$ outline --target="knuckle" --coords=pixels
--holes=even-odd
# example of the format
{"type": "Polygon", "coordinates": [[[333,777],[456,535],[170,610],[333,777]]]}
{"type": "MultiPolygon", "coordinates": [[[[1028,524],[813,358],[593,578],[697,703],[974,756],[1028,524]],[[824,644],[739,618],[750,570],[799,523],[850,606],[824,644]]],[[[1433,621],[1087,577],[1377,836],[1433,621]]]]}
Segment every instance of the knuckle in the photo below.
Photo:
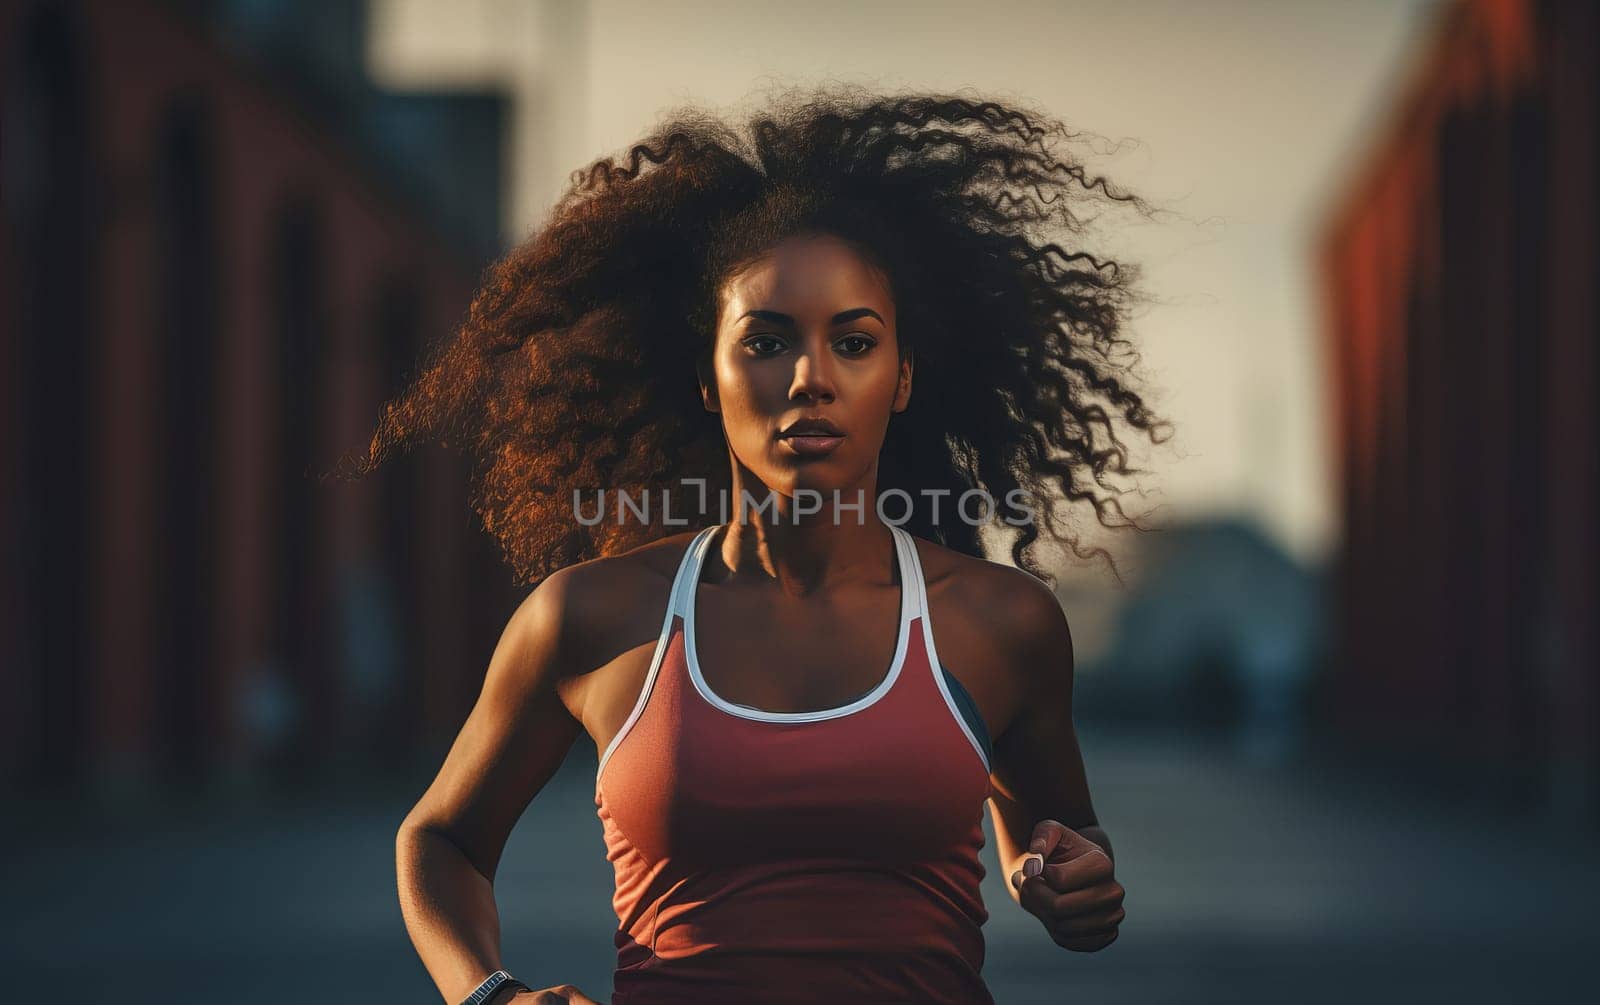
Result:
{"type": "Polygon", "coordinates": [[[1064,945],[1068,942],[1073,944],[1068,947],[1086,952],[1109,944],[1118,934],[1121,917],[1116,915],[1110,915],[1101,920],[1089,921],[1085,920],[1061,919],[1050,926],[1051,935],[1064,945]]]}

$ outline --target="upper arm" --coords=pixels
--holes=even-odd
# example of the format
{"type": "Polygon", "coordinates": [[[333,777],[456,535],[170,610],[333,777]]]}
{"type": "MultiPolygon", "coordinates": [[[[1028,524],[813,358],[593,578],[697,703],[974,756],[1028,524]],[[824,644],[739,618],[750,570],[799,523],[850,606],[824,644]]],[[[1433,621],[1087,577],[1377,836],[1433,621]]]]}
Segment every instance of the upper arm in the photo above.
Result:
{"type": "Polygon", "coordinates": [[[508,622],[490,660],[479,697],[449,751],[437,776],[406,818],[406,825],[424,827],[446,834],[486,878],[492,880],[508,836],[528,804],[563,762],[582,726],[560,699],[556,686],[567,671],[563,640],[574,577],[570,568],[549,575],[523,600],[508,622]]]}
{"type": "Polygon", "coordinates": [[[1074,830],[1097,823],[1073,720],[1074,661],[1070,630],[1062,606],[1044,584],[1025,573],[1010,570],[1022,580],[1008,598],[1004,650],[1023,692],[1016,716],[994,744],[991,768],[991,804],[1000,852],[1008,857],[1020,854],[1039,819],[1053,819],[1074,830]]]}

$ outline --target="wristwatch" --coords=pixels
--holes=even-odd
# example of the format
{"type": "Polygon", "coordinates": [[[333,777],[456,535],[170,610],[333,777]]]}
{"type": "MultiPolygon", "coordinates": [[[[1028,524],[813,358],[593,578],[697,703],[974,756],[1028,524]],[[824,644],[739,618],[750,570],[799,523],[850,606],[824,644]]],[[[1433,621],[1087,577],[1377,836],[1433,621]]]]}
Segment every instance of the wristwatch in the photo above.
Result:
{"type": "Polygon", "coordinates": [[[526,985],[512,977],[507,971],[501,969],[491,973],[460,1005],[483,1005],[508,986],[520,990],[530,990],[526,985]]]}

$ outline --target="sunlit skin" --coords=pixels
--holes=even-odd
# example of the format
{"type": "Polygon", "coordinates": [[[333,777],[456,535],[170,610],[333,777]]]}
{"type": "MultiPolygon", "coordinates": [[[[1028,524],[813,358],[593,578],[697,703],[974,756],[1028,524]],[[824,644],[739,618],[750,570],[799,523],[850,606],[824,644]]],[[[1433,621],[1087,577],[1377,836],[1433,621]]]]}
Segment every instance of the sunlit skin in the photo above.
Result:
{"type": "MultiPolygon", "coordinates": [[[[846,243],[826,235],[790,237],[723,283],[710,370],[700,378],[704,407],[722,417],[735,487],[763,502],[770,489],[777,507],[730,520],[697,585],[698,653],[708,685],[724,699],[778,713],[836,707],[875,687],[894,647],[899,600],[892,535],[873,509],[880,451],[892,416],[908,407],[913,395],[914,357],[901,360],[892,292],[884,277],[846,243]],[[800,417],[827,417],[844,435],[824,456],[802,456],[778,440],[779,430],[800,417]],[[792,503],[801,488],[822,493],[823,512],[792,521],[792,503]],[[828,513],[834,488],[847,503],[861,491],[865,512],[828,513]]],[[[397,855],[401,873],[426,879],[401,891],[408,919],[474,933],[474,940],[441,941],[425,962],[449,1001],[458,1001],[500,963],[492,881],[508,836],[525,807],[561,765],[576,737],[586,732],[601,753],[622,730],[644,686],[670,585],[693,530],[614,556],[569,566],[545,579],[515,611],[489,663],[483,690],[437,777],[399,830],[397,855]]],[[[1072,718],[1073,644],[1063,609],[1046,585],[1021,570],[916,540],[942,665],[971,693],[993,741],[990,809],[1008,890],[1062,948],[1091,953],[1114,942],[1124,915],[1110,841],[1096,820],[1072,718]]],[[[595,1002],[571,984],[517,994],[516,1002],[595,1002]]]]}

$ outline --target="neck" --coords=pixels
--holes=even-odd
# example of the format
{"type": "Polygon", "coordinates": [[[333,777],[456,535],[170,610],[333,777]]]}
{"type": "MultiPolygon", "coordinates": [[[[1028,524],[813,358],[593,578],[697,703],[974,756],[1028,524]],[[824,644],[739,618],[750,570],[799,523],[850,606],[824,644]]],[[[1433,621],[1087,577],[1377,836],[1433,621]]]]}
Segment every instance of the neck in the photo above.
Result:
{"type": "MultiPolygon", "coordinates": [[[[893,562],[894,532],[879,519],[870,485],[861,490],[861,511],[835,511],[833,491],[821,491],[822,511],[799,514],[797,502],[813,507],[816,499],[750,493],[755,504],[746,503],[736,484],[734,514],[715,554],[707,556],[707,582],[747,581],[775,586],[784,594],[801,598],[846,579],[889,578],[893,562]]],[[[840,501],[853,505],[857,497],[854,488],[839,488],[840,501]]]]}

